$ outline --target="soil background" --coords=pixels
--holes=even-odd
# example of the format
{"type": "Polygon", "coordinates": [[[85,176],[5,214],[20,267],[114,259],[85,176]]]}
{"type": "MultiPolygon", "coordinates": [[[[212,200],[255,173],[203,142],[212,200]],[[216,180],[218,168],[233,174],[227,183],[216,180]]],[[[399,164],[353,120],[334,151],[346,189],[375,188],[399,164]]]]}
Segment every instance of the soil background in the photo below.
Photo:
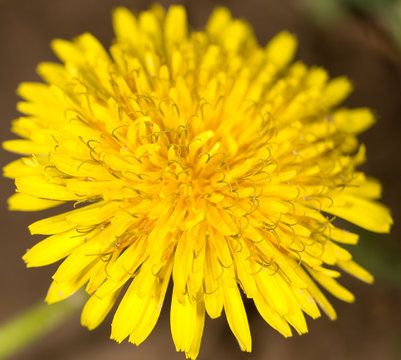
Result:
{"type": "MultiPolygon", "coordinates": [[[[378,114],[378,123],[360,138],[368,146],[368,162],[363,166],[366,172],[382,181],[384,189],[383,200],[392,210],[395,223],[391,235],[377,236],[363,232],[360,251],[359,246],[353,251],[357,260],[376,275],[376,281],[371,287],[345,275],[342,281],[356,296],[355,304],[345,304],[329,296],[340,317],[334,323],[324,316],[314,321],[307,318],[310,334],[285,339],[264,323],[251,303],[246,303],[253,339],[253,351],[250,355],[241,352],[223,316],[217,320],[207,319],[199,359],[252,359],[309,360],[330,359],[368,360],[372,359],[392,360],[401,359],[401,254],[399,217],[400,213],[401,115],[401,59],[400,52],[377,21],[357,12],[352,12],[331,26],[321,26],[312,20],[301,0],[241,0],[223,1],[219,3],[228,6],[235,17],[246,19],[252,25],[260,43],[264,44],[277,32],[287,29],[296,34],[299,41],[298,59],[302,59],[308,65],[318,65],[327,69],[332,76],[347,75],[355,84],[355,91],[346,103],[347,106],[368,106],[378,114]]],[[[39,62],[56,60],[49,47],[50,40],[57,37],[68,39],[87,31],[95,35],[107,48],[112,39],[110,12],[113,7],[123,5],[138,11],[146,9],[152,2],[137,0],[34,0],[0,0],[0,141],[16,137],[9,130],[11,120],[19,116],[15,106],[18,100],[15,90],[21,81],[40,81],[34,70],[39,62]]],[[[169,303],[167,299],[159,322],[149,338],[139,348],[126,342],[119,345],[109,339],[111,317],[109,316],[97,330],[91,331],[81,327],[78,314],[46,337],[11,358],[15,360],[138,359],[184,359],[184,354],[175,352],[169,326],[169,303]]],[[[43,300],[56,266],[27,270],[20,257],[39,239],[30,236],[26,226],[36,220],[57,213],[58,209],[39,213],[20,213],[7,211],[6,199],[14,192],[14,184],[8,179],[0,178],[0,217],[1,227],[0,250],[0,322],[43,300]]],[[[211,0],[195,1],[185,1],[193,28],[201,28],[217,3],[211,0]]],[[[1,167],[17,157],[1,150],[0,159],[1,167]]],[[[171,2],[163,1],[166,6],[171,2]]]]}

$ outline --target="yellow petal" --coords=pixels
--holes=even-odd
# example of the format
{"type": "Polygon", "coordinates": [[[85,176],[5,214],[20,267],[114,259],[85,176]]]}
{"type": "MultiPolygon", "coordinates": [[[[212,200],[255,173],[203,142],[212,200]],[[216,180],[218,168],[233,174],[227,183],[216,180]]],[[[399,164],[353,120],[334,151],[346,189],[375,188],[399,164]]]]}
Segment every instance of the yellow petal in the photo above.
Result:
{"type": "Polygon", "coordinates": [[[69,231],[53,235],[41,241],[28,251],[23,257],[24,261],[27,263],[27,267],[35,267],[47,265],[55,262],[66,257],[76,248],[85,241],[86,237],[85,234],[80,234],[74,229],[69,231]]]}
{"type": "Polygon", "coordinates": [[[285,31],[283,31],[270,40],[265,49],[267,61],[271,62],[279,68],[283,68],[291,62],[295,54],[296,49],[297,45],[297,41],[295,37],[291,34],[285,31]]]}
{"type": "MultiPolygon", "coordinates": [[[[286,297],[281,288],[280,283],[283,279],[277,279],[281,276],[278,274],[273,274],[265,269],[260,270],[262,271],[257,272],[255,276],[260,293],[269,304],[272,309],[276,312],[281,315],[288,313],[288,306],[286,297]]],[[[259,301],[261,303],[263,302],[259,301]]]]}
{"type": "Polygon", "coordinates": [[[200,348],[201,340],[203,334],[205,315],[205,307],[203,301],[198,301],[197,303],[197,307],[196,322],[194,331],[194,335],[189,351],[186,352],[186,356],[192,359],[196,359],[199,353],[200,348]]]}
{"type": "Polygon", "coordinates": [[[151,11],[144,11],[139,14],[138,21],[140,31],[142,32],[141,37],[151,39],[151,42],[145,44],[147,45],[160,46],[162,38],[162,31],[161,24],[156,16],[157,14],[151,11]]]}
{"type": "Polygon", "coordinates": [[[284,337],[288,337],[292,336],[292,332],[290,327],[285,319],[273,309],[271,307],[263,297],[258,296],[253,299],[257,308],[259,312],[267,323],[282,334],[284,337]]]}
{"type": "Polygon", "coordinates": [[[303,270],[301,266],[297,266],[295,270],[307,285],[307,288],[318,304],[331,320],[335,320],[337,317],[335,310],[314,282],[307,273],[303,270]]]}
{"type": "Polygon", "coordinates": [[[191,299],[186,295],[184,304],[181,303],[173,290],[170,319],[172,335],[177,351],[183,351],[192,358],[196,357],[197,353],[199,352],[200,340],[203,331],[204,317],[204,308],[203,301],[198,301],[195,299],[191,299]]]}
{"type": "Polygon", "coordinates": [[[366,270],[352,260],[344,261],[340,261],[340,260],[336,262],[338,266],[345,271],[359,279],[368,283],[373,283],[374,279],[372,275],[366,270]]]}
{"type": "Polygon", "coordinates": [[[174,257],[173,276],[175,295],[181,301],[179,302],[184,302],[184,295],[187,291],[187,281],[189,274],[192,269],[193,257],[193,251],[190,247],[185,232],[178,241],[178,242],[174,257]]]}
{"type": "Polygon", "coordinates": [[[62,89],[64,84],[65,85],[68,80],[67,76],[67,72],[64,66],[61,64],[49,62],[43,62],[38,65],[37,70],[38,74],[47,82],[61,87],[62,89]]]}
{"type": "Polygon", "coordinates": [[[253,273],[250,263],[251,253],[244,241],[241,239],[237,239],[231,242],[231,247],[234,260],[236,275],[243,290],[247,297],[250,298],[255,297],[258,291],[253,273]]]}
{"type": "Polygon", "coordinates": [[[110,311],[114,304],[119,294],[119,290],[100,300],[96,295],[92,295],[85,305],[82,312],[81,317],[81,324],[91,330],[95,329],[104,319],[110,311]]]}
{"type": "Polygon", "coordinates": [[[342,286],[334,279],[330,277],[328,277],[319,272],[312,269],[308,269],[308,270],[313,276],[325,289],[338,298],[344,301],[349,302],[353,302],[355,299],[354,295],[348,290],[342,286]]]}
{"type": "Polygon", "coordinates": [[[101,255],[98,250],[99,246],[91,239],[87,242],[85,242],[77,248],[61,263],[53,277],[54,280],[59,283],[63,283],[69,281],[77,276],[82,272],[92,268],[100,259],[101,255]]]}
{"type": "Polygon", "coordinates": [[[49,235],[66,231],[76,226],[67,221],[67,216],[71,214],[77,214],[87,210],[96,208],[100,205],[97,201],[95,204],[87,205],[81,208],[75,209],[69,212],[62,213],[62,214],[39,220],[30,225],[29,229],[32,235],[38,234],[45,235],[49,235]]]}
{"type": "Polygon", "coordinates": [[[357,244],[359,238],[359,234],[352,233],[346,230],[340,229],[330,224],[329,224],[326,231],[328,235],[331,239],[336,241],[339,242],[347,244],[353,244],[353,245],[357,244]]]}
{"type": "Polygon", "coordinates": [[[149,255],[145,252],[146,244],[143,238],[130,246],[120,255],[114,263],[107,267],[107,273],[108,279],[97,289],[96,294],[99,298],[102,298],[117,290],[119,288],[124,285],[146,259],[149,255]]]}
{"type": "Polygon", "coordinates": [[[388,233],[393,222],[389,209],[380,203],[368,200],[355,196],[344,193],[339,193],[335,195],[333,207],[322,207],[322,210],[338,216],[359,226],[371,231],[381,233],[388,233]]]}
{"type": "Polygon", "coordinates": [[[133,332],[131,332],[129,339],[130,342],[139,345],[147,338],[153,329],[156,324],[160,314],[162,307],[165,295],[170,278],[171,270],[171,262],[163,270],[159,276],[158,280],[155,284],[155,287],[148,298],[148,302],[144,311],[138,323],[135,327],[133,332]]]}
{"type": "Polygon", "coordinates": [[[345,77],[338,77],[331,80],[327,85],[322,94],[324,103],[329,107],[334,106],[338,104],[344,100],[349,95],[352,90],[352,85],[350,81],[345,77]]]}
{"type": "Polygon", "coordinates": [[[87,207],[80,208],[79,211],[73,211],[66,215],[66,221],[72,224],[76,225],[85,226],[99,224],[111,219],[118,211],[121,205],[119,202],[101,202],[103,201],[97,203],[97,206],[87,207]]]}
{"type": "Polygon", "coordinates": [[[348,188],[344,189],[345,193],[354,195],[362,197],[368,199],[380,199],[382,190],[380,182],[376,179],[367,177],[362,183],[356,184],[355,188],[354,186],[346,187],[348,188]]]}
{"type": "Polygon", "coordinates": [[[21,193],[16,193],[8,198],[8,202],[9,210],[26,211],[36,211],[48,209],[59,205],[64,203],[60,201],[41,199],[27,194],[21,193]]]}
{"type": "Polygon", "coordinates": [[[150,290],[143,296],[138,296],[137,292],[138,282],[138,276],[133,280],[117,309],[112,322],[112,327],[111,338],[119,342],[123,341],[130,333],[130,341],[134,343],[138,344],[145,340],[154,327],[159,316],[167,287],[170,277],[172,264],[170,263],[159,273],[160,279],[154,276],[150,273],[146,273],[145,276],[150,290]]]}
{"type": "Polygon", "coordinates": [[[304,317],[299,303],[293,293],[295,287],[291,284],[289,284],[280,277],[277,277],[277,275],[274,275],[276,282],[277,287],[275,288],[276,292],[271,295],[276,296],[280,294],[283,297],[280,299],[285,299],[286,305],[287,306],[286,311],[283,315],[283,318],[291,324],[296,330],[300,334],[307,333],[307,325],[304,317]]]}
{"type": "Polygon", "coordinates": [[[71,154],[62,153],[59,151],[55,151],[50,155],[50,159],[53,165],[59,170],[69,175],[79,177],[89,177],[101,180],[110,180],[114,179],[113,175],[105,168],[101,165],[92,161],[84,161],[74,160],[71,156],[71,154]]]}
{"type": "Polygon", "coordinates": [[[112,14],[113,25],[116,36],[122,39],[127,41],[132,42],[137,38],[137,22],[135,17],[133,13],[127,9],[123,7],[117,7],[112,14]]]}
{"type": "Polygon", "coordinates": [[[223,293],[224,299],[224,307],[227,320],[229,325],[239,344],[242,351],[250,352],[252,347],[252,343],[248,320],[242,299],[240,293],[236,284],[233,280],[225,280],[222,284],[223,293]]]}
{"type": "Polygon", "coordinates": [[[59,283],[55,281],[52,282],[48,291],[45,301],[50,304],[66,299],[80,289],[88,280],[90,275],[90,271],[84,271],[79,273],[68,281],[59,283]]]}
{"type": "Polygon", "coordinates": [[[32,163],[30,158],[22,158],[14,161],[6,165],[3,169],[3,176],[11,178],[15,178],[23,176],[37,175],[41,175],[41,170],[34,166],[32,163]]]}
{"type": "Polygon", "coordinates": [[[334,120],[337,126],[343,131],[348,133],[357,134],[362,133],[374,124],[375,118],[371,110],[366,108],[360,108],[356,109],[343,109],[336,111],[333,115],[334,120]]]}
{"type": "Polygon", "coordinates": [[[74,195],[75,196],[74,200],[84,196],[99,196],[109,191],[114,190],[121,190],[125,184],[121,181],[116,180],[114,181],[93,181],[93,179],[83,180],[85,181],[79,180],[75,178],[68,182],[66,186],[66,191],[70,193],[70,196],[74,195]]]}
{"type": "Polygon", "coordinates": [[[179,5],[174,5],[169,8],[166,16],[165,23],[165,28],[164,33],[167,45],[170,46],[181,43],[187,36],[187,18],[186,11],[184,7],[179,5]]]}
{"type": "Polygon", "coordinates": [[[84,290],[89,294],[94,294],[105,281],[108,276],[107,271],[109,265],[114,263],[116,259],[120,253],[120,249],[116,249],[107,253],[100,257],[101,261],[97,261],[93,267],[92,266],[90,278],[84,290]]]}
{"type": "Polygon", "coordinates": [[[42,144],[29,140],[7,140],[2,143],[3,148],[6,150],[17,153],[26,155],[37,154],[48,154],[55,147],[51,144],[42,144]]]}
{"type": "Polygon", "coordinates": [[[213,254],[207,246],[205,257],[204,280],[205,296],[205,304],[206,310],[208,314],[212,319],[216,318],[220,316],[223,308],[224,303],[224,299],[223,294],[220,283],[220,279],[222,275],[223,271],[222,267],[219,263],[214,253],[213,254]]]}
{"type": "Polygon", "coordinates": [[[224,28],[226,28],[230,21],[232,20],[230,11],[227,8],[223,7],[217,7],[213,12],[208,21],[206,28],[207,33],[214,36],[219,36],[224,28]]]}
{"type": "Polygon", "coordinates": [[[314,319],[318,318],[321,315],[319,310],[313,297],[307,289],[301,289],[293,287],[292,286],[291,290],[302,309],[302,310],[314,319]]]}
{"type": "Polygon", "coordinates": [[[66,201],[79,199],[79,196],[68,190],[66,186],[61,185],[52,183],[47,181],[44,177],[40,176],[25,176],[27,177],[17,178],[15,182],[17,187],[20,192],[25,193],[29,195],[34,196],[45,199],[52,200],[66,201]]]}
{"type": "Polygon", "coordinates": [[[139,321],[143,312],[144,312],[147,305],[148,299],[147,297],[138,297],[134,290],[135,284],[136,283],[132,282],[117,308],[117,309],[112,322],[112,329],[110,337],[116,341],[120,343],[132,332],[136,325],[139,321]]]}

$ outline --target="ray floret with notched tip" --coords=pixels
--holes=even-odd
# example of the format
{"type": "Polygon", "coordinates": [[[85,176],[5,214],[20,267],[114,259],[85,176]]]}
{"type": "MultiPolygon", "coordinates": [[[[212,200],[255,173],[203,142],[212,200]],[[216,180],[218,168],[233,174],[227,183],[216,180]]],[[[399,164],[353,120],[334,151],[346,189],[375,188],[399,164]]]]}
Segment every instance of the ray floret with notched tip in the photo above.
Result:
{"type": "Polygon", "coordinates": [[[353,88],[345,76],[330,80],[323,69],[292,61],[296,48],[295,37],[286,31],[278,34],[264,47],[259,46],[248,23],[232,18],[227,8],[216,8],[203,31],[189,31],[184,7],[173,6],[166,12],[158,5],[136,16],[124,7],[113,11],[113,22],[116,38],[108,53],[91,34],[83,34],[72,41],[54,40],[51,47],[63,63],[41,63],[37,69],[45,83],[22,83],[17,92],[24,99],[17,108],[25,115],[13,122],[12,131],[22,139],[6,141],[3,147],[24,156],[4,167],[5,176],[15,178],[17,191],[9,200],[10,210],[43,210],[67,202],[74,202],[73,210],[32,223],[30,233],[48,236],[25,253],[24,259],[29,267],[42,266],[63,260],[54,275],[46,300],[51,303],[65,299],[82,287],[91,295],[82,312],[82,323],[90,329],[96,328],[117,302],[110,336],[119,342],[127,338],[134,344],[142,343],[156,325],[170,280],[173,284],[170,319],[172,336],[177,349],[194,359],[199,351],[206,313],[213,319],[224,314],[243,351],[251,351],[251,335],[240,290],[253,301],[262,317],[286,338],[292,334],[291,326],[300,334],[308,332],[304,314],[317,318],[321,309],[333,320],[337,315],[318,285],[344,301],[353,301],[353,295],[336,281],[340,274],[334,266],[370,283],[373,278],[339,244],[356,244],[359,236],[337,227],[336,216],[374,232],[388,233],[392,222],[389,210],[379,203],[381,186],[356,169],[365,159],[365,149],[355,137],[374,123],[372,112],[366,108],[350,109],[338,107],[353,88]]]}

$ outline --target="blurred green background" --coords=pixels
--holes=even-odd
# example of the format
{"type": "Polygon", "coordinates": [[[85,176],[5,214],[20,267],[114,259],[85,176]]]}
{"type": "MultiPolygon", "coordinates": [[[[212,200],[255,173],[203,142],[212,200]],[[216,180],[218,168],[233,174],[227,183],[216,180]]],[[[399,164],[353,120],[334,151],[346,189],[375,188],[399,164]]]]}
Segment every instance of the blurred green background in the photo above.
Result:
{"type": "MultiPolygon", "coordinates": [[[[339,315],[337,322],[330,322],[325,316],[315,321],[308,319],[310,334],[285,339],[263,322],[251,303],[247,305],[253,340],[253,354],[245,354],[240,351],[223,317],[217,320],[207,320],[199,359],[306,359],[310,360],[359,359],[401,359],[401,250],[399,218],[401,211],[400,185],[401,173],[401,2],[393,0],[264,0],[201,1],[175,1],[186,5],[190,22],[194,28],[201,28],[214,7],[218,4],[228,6],[235,17],[246,19],[252,25],[261,44],[265,44],[273,35],[284,29],[294,32],[300,41],[297,58],[309,65],[319,65],[327,69],[332,76],[347,75],[355,84],[355,91],[346,103],[347,106],[370,106],[378,116],[378,123],[360,138],[367,146],[368,162],[362,167],[366,173],[381,180],[384,188],[383,201],[392,209],[395,225],[390,235],[377,235],[353,228],[361,234],[359,246],[350,248],[355,258],[376,276],[376,282],[369,286],[345,275],[341,282],[357,295],[355,304],[345,304],[329,296],[339,315]]],[[[56,37],[69,39],[86,31],[93,33],[107,48],[113,37],[109,12],[113,7],[123,5],[139,11],[147,8],[153,1],[140,0],[0,0],[0,35],[1,39],[0,74],[1,141],[14,137],[9,131],[11,120],[17,117],[15,90],[20,82],[40,80],[34,70],[38,62],[56,60],[49,47],[50,40],[56,37]]],[[[110,317],[97,330],[90,332],[80,326],[78,313],[56,330],[11,358],[16,360],[125,359],[184,359],[184,354],[175,352],[169,329],[169,301],[167,300],[158,324],[148,340],[138,348],[125,342],[119,345],[109,339],[110,317]]],[[[55,266],[27,270],[20,257],[39,239],[29,236],[27,225],[40,218],[51,215],[51,210],[40,213],[9,213],[6,206],[6,198],[14,192],[14,185],[8,179],[0,179],[0,205],[2,230],[0,260],[0,323],[18,314],[44,298],[55,266]]],[[[0,160],[2,166],[16,157],[1,151],[0,160]]],[[[160,1],[167,6],[174,1],[160,1]]]]}

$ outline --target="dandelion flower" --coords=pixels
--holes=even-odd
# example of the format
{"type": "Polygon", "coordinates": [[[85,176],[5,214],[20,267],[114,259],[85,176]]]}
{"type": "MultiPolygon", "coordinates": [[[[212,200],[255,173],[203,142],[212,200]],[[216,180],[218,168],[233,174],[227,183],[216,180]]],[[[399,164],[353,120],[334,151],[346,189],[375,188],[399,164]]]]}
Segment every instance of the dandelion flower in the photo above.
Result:
{"type": "Polygon", "coordinates": [[[22,83],[17,91],[24,100],[17,105],[23,116],[13,122],[11,130],[22,139],[5,141],[4,148],[24,156],[4,167],[5,176],[15,178],[17,191],[9,200],[10,210],[38,211],[65,203],[74,204],[72,210],[29,225],[30,233],[48,236],[23,255],[28,267],[42,266],[63,260],[54,275],[46,300],[49,304],[65,299],[84,286],[90,296],[82,312],[82,324],[95,329],[116,304],[110,337],[119,342],[128,337],[130,342],[138,345],[145,340],[157,322],[169,283],[172,282],[171,330],[176,349],[195,359],[199,351],[206,313],[213,319],[223,313],[242,350],[251,352],[251,335],[241,293],[253,301],[265,321],[286,337],[291,336],[293,327],[298,334],[308,332],[304,314],[316,319],[322,310],[333,320],[337,315],[319,286],[343,301],[353,302],[353,295],[337,282],[341,269],[366,282],[372,282],[372,276],[353,261],[350,253],[339,245],[357,243],[358,235],[338,227],[335,218],[339,217],[366,229],[381,233],[388,232],[392,223],[388,209],[379,203],[381,188],[379,183],[356,169],[365,159],[365,149],[355,137],[374,123],[374,115],[366,108],[349,109],[338,107],[353,88],[345,77],[330,79],[323,69],[292,61],[296,48],[296,38],[287,32],[278,33],[264,48],[258,44],[249,24],[232,18],[227,8],[216,8],[203,31],[189,31],[185,8],[172,5],[166,13],[159,5],[136,16],[125,8],[118,8],[112,13],[116,38],[108,53],[91,34],[84,34],[71,41],[53,40],[52,47],[62,63],[41,63],[37,70],[45,83],[22,83]]]}

